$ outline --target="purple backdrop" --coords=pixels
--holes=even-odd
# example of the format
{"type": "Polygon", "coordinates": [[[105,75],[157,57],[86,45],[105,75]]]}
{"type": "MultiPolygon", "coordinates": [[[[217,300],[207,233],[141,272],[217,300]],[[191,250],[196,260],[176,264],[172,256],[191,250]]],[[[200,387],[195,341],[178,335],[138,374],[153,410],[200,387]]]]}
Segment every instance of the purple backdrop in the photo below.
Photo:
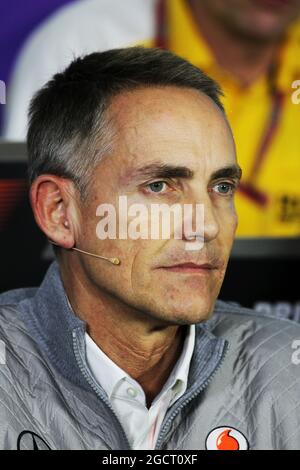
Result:
{"type": "MultiPolygon", "coordinates": [[[[11,71],[17,55],[24,41],[33,29],[44,19],[60,7],[64,5],[76,1],[73,0],[0,0],[0,19],[1,23],[0,32],[0,80],[4,80],[7,85],[11,71]]],[[[0,105],[0,129],[2,126],[2,116],[4,105],[0,105]]]]}

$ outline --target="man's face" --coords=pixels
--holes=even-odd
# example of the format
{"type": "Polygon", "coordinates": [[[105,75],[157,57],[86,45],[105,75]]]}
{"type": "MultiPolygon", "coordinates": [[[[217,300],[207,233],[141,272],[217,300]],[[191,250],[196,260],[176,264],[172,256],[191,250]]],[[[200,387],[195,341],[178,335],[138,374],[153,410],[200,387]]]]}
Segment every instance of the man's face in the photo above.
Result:
{"type": "MultiPolygon", "coordinates": [[[[89,189],[88,199],[81,208],[82,226],[75,246],[106,257],[119,257],[121,265],[115,266],[106,261],[79,255],[85,273],[98,293],[109,292],[119,301],[135,309],[136,314],[154,318],[162,324],[189,324],[205,320],[211,313],[222,283],[237,224],[232,188],[237,184],[235,148],[231,132],[222,113],[209,98],[194,90],[165,87],[137,90],[115,97],[108,112],[117,126],[117,140],[112,154],[105,157],[95,169],[89,189]],[[128,207],[137,202],[150,210],[151,204],[190,204],[194,209],[196,204],[204,204],[204,245],[202,249],[187,249],[195,241],[190,232],[177,239],[173,236],[167,238],[151,239],[150,229],[148,239],[99,239],[95,231],[100,218],[96,214],[97,207],[103,204],[111,204],[116,208],[118,228],[118,202],[120,196],[126,196],[128,207]],[[177,266],[185,263],[206,264],[206,269],[189,266],[177,266]]],[[[151,226],[151,211],[149,210],[149,226],[151,226]]],[[[128,223],[135,217],[129,214],[128,223]]]]}
{"type": "Polygon", "coordinates": [[[239,35],[247,37],[253,40],[266,41],[277,39],[282,35],[292,21],[298,17],[300,13],[300,0],[206,0],[198,0],[203,7],[213,15],[228,26],[231,30],[239,35]]]}

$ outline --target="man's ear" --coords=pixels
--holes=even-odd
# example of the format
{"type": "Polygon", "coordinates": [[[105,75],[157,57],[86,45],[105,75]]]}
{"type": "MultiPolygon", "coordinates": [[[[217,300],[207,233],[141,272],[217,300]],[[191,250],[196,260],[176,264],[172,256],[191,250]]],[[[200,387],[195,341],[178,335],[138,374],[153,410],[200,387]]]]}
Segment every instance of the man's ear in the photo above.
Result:
{"type": "Polygon", "coordinates": [[[32,184],[30,190],[30,200],[36,222],[48,238],[56,244],[64,248],[71,249],[75,244],[75,238],[76,222],[78,217],[75,196],[76,191],[73,182],[67,179],[53,175],[44,174],[37,177],[32,184]]]}

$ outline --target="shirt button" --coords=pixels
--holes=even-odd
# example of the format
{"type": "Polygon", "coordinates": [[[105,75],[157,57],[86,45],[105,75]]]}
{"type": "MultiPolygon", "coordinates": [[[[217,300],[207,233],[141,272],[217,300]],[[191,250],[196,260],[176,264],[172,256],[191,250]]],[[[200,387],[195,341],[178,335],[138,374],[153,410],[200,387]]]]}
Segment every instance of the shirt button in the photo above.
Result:
{"type": "Polygon", "coordinates": [[[178,379],[172,388],[173,393],[174,391],[174,395],[178,393],[180,391],[181,387],[181,383],[178,379]]]}
{"type": "Polygon", "coordinates": [[[127,389],[127,394],[131,397],[136,397],[138,393],[139,392],[135,389],[131,387],[130,387],[128,388],[127,389]]]}

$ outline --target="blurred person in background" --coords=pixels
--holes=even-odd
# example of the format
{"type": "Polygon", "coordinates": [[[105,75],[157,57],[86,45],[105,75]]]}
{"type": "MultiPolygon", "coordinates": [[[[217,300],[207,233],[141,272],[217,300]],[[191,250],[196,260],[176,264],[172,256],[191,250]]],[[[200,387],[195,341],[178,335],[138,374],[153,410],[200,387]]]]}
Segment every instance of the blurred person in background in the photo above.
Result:
{"type": "Polygon", "coordinates": [[[236,198],[236,205],[240,220],[237,235],[248,236],[297,236],[300,232],[300,139],[298,128],[300,109],[292,100],[293,89],[292,84],[300,78],[300,0],[142,0],[88,0],[75,3],[62,9],[39,27],[27,41],[16,66],[7,103],[8,110],[5,136],[10,139],[23,140],[26,134],[28,102],[36,90],[58,70],[62,70],[73,57],[94,51],[129,45],[140,44],[167,48],[200,67],[221,83],[225,92],[224,103],[235,136],[239,160],[243,170],[243,179],[236,198]]]}

